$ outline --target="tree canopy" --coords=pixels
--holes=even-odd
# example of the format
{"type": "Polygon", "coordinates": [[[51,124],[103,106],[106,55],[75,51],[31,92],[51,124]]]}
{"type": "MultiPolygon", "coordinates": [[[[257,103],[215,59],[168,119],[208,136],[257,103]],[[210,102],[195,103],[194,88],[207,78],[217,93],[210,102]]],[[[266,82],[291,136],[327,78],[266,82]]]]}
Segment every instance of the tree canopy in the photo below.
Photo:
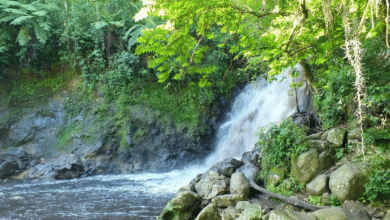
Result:
{"type": "Polygon", "coordinates": [[[209,48],[200,42],[216,37],[215,26],[223,33],[227,33],[238,38],[237,43],[230,48],[230,53],[236,53],[236,58],[245,57],[255,66],[262,62],[266,62],[270,68],[269,75],[271,76],[279,73],[281,69],[299,62],[303,59],[308,59],[312,65],[319,65],[333,58],[334,51],[347,46],[346,42],[354,37],[359,40],[368,40],[381,33],[388,48],[389,22],[389,1],[357,0],[344,0],[340,1],[322,0],[295,0],[291,1],[283,0],[265,0],[261,1],[249,0],[210,0],[206,1],[198,0],[184,0],[180,1],[156,0],[151,6],[150,14],[165,19],[167,23],[156,28],[144,30],[144,35],[138,40],[140,44],[135,51],[139,54],[148,52],[152,54],[149,60],[149,65],[156,68],[160,73],[159,78],[162,83],[169,78],[180,79],[187,74],[203,74],[200,85],[205,87],[209,72],[216,70],[213,64],[203,65],[204,55],[209,48]],[[177,67],[179,71],[174,71],[177,67]]]}

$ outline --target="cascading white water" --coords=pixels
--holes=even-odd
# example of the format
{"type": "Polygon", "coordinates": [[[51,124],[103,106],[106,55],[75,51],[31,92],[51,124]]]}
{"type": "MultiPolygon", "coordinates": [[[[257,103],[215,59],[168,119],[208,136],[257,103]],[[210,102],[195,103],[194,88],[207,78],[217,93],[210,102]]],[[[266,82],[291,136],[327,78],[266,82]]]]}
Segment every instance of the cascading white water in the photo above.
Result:
{"type": "MultiPolygon", "coordinates": [[[[290,86],[293,79],[290,75],[292,68],[287,68],[283,73],[277,76],[277,80],[267,84],[266,79],[258,79],[255,85],[251,84],[246,86],[234,102],[231,110],[228,114],[227,120],[221,125],[217,133],[215,152],[210,155],[206,161],[206,165],[210,167],[214,164],[230,157],[240,158],[243,153],[253,149],[258,139],[255,134],[260,127],[266,126],[272,123],[278,123],[283,121],[296,112],[295,91],[290,86]]],[[[307,110],[310,106],[310,100],[308,95],[309,87],[304,80],[304,85],[297,90],[299,107],[300,111],[307,110]]],[[[297,84],[304,79],[302,66],[297,64],[294,69],[300,73],[298,78],[294,79],[297,84]]]]}

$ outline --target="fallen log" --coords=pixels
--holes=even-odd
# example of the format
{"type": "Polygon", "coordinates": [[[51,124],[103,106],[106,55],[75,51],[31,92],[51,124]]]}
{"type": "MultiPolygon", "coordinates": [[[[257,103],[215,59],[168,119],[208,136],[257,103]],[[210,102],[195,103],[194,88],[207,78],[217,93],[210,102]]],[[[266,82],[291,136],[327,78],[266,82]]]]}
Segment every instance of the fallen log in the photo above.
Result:
{"type": "Polygon", "coordinates": [[[252,181],[250,181],[250,184],[252,188],[256,189],[256,190],[265,194],[271,197],[284,201],[293,205],[297,207],[303,208],[309,210],[314,211],[325,208],[329,208],[329,206],[319,206],[308,203],[298,199],[284,196],[269,191],[259,186],[255,183],[252,181]]]}

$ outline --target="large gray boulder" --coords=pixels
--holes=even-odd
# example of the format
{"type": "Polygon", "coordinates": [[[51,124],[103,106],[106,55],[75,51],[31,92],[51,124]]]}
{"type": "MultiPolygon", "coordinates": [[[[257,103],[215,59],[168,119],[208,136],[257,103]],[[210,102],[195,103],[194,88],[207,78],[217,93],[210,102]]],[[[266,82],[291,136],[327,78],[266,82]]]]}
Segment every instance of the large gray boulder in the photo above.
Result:
{"type": "Polygon", "coordinates": [[[64,154],[66,155],[62,155],[54,161],[52,162],[53,168],[57,173],[55,176],[56,179],[71,179],[75,178],[80,177],[84,170],[84,167],[79,157],[74,154],[64,154]]]}
{"type": "Polygon", "coordinates": [[[262,220],[262,207],[258,204],[250,204],[245,208],[241,214],[241,216],[236,220],[262,220]]]}
{"type": "Polygon", "coordinates": [[[246,163],[235,171],[237,172],[235,173],[243,173],[248,181],[252,181],[258,184],[259,184],[259,178],[258,178],[260,174],[260,169],[253,164],[251,163],[246,163]]]}
{"type": "Polygon", "coordinates": [[[31,179],[48,180],[54,180],[57,172],[55,171],[51,162],[48,163],[35,165],[35,167],[30,170],[27,176],[27,178],[31,179]]]}
{"type": "Polygon", "coordinates": [[[243,173],[236,173],[232,174],[230,182],[230,193],[233,194],[241,194],[247,196],[249,196],[251,187],[249,181],[248,181],[243,173]]]}
{"type": "Polygon", "coordinates": [[[233,220],[240,216],[241,212],[235,208],[231,206],[227,208],[222,211],[221,215],[221,219],[224,220],[233,220]]]}
{"type": "Polygon", "coordinates": [[[334,128],[330,130],[327,137],[327,140],[331,143],[336,147],[341,147],[343,145],[345,137],[346,137],[346,129],[342,128],[334,128]]]}
{"type": "Polygon", "coordinates": [[[284,210],[275,210],[271,212],[269,216],[269,220],[316,220],[316,216],[315,218],[312,214],[308,213],[299,212],[287,209],[282,209],[284,210]]]}
{"type": "Polygon", "coordinates": [[[329,187],[333,195],[335,195],[342,203],[346,200],[356,200],[361,197],[364,191],[364,185],[368,180],[367,166],[362,163],[349,163],[345,164],[335,171],[331,173],[329,183],[329,187]]]}
{"type": "Polygon", "coordinates": [[[347,220],[346,215],[341,207],[331,207],[331,208],[327,208],[318,210],[312,213],[316,218],[318,220],[347,220]]]}
{"type": "Polygon", "coordinates": [[[370,218],[367,211],[364,207],[360,202],[351,201],[347,200],[349,201],[345,201],[343,205],[343,209],[345,213],[347,218],[345,219],[349,220],[353,220],[357,219],[362,220],[370,220],[370,218]]]}
{"type": "Polygon", "coordinates": [[[196,218],[195,220],[221,220],[221,217],[216,206],[214,204],[210,204],[204,208],[199,214],[196,218]]]}
{"type": "Polygon", "coordinates": [[[224,194],[229,191],[229,179],[223,175],[219,175],[216,171],[209,171],[209,172],[202,176],[202,178],[195,185],[195,190],[198,194],[199,195],[205,199],[211,199],[215,197],[216,196],[224,194]]]}
{"type": "Polygon", "coordinates": [[[315,179],[306,185],[306,189],[309,194],[313,196],[319,196],[326,192],[328,183],[328,176],[323,174],[318,176],[315,179]]]}
{"type": "Polygon", "coordinates": [[[318,173],[320,166],[319,156],[318,153],[317,149],[313,148],[308,151],[303,153],[296,158],[292,160],[292,173],[293,177],[299,181],[300,183],[305,184],[309,181],[318,173]]]}
{"type": "Polygon", "coordinates": [[[16,174],[16,173],[18,170],[18,164],[13,161],[6,161],[0,164],[0,179],[4,178],[11,175],[16,174]]]}
{"type": "Polygon", "coordinates": [[[190,191],[179,191],[171,201],[169,201],[157,219],[158,220],[184,220],[193,219],[192,216],[194,211],[200,207],[201,199],[202,198],[195,193],[190,191]]]}
{"type": "Polygon", "coordinates": [[[79,177],[84,173],[84,167],[79,157],[73,154],[66,154],[62,155],[54,161],[43,164],[39,164],[30,170],[27,178],[34,179],[48,180],[59,179],[71,179],[79,177]]]}
{"type": "Polygon", "coordinates": [[[218,173],[227,177],[229,177],[234,173],[236,169],[243,165],[243,162],[237,160],[233,158],[228,158],[223,161],[216,164],[210,168],[210,170],[217,171],[218,173]]]}
{"type": "Polygon", "coordinates": [[[216,205],[218,207],[223,207],[225,208],[231,206],[235,206],[239,201],[243,201],[247,199],[247,196],[240,194],[227,194],[225,195],[217,196],[212,199],[212,203],[216,205]]]}

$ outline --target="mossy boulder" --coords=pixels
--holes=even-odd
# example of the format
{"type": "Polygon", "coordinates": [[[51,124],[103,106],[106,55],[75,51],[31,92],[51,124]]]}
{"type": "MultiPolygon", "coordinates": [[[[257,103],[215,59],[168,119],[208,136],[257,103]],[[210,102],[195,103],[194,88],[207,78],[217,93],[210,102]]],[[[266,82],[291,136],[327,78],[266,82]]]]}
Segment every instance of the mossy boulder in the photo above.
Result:
{"type": "Polygon", "coordinates": [[[313,178],[317,173],[319,171],[320,165],[319,157],[317,149],[313,148],[301,154],[292,160],[292,173],[293,177],[299,181],[300,183],[305,184],[313,178]]]}
{"type": "Polygon", "coordinates": [[[349,131],[347,136],[348,138],[348,140],[355,139],[361,140],[362,136],[362,133],[360,128],[355,128],[349,131]]]}
{"type": "Polygon", "coordinates": [[[241,212],[232,206],[229,207],[223,210],[221,214],[222,220],[233,220],[238,218],[241,214],[241,212]]]}
{"type": "Polygon", "coordinates": [[[283,209],[283,210],[273,210],[269,216],[269,220],[316,220],[316,216],[315,218],[312,214],[308,213],[299,212],[287,209],[283,209]]]}
{"type": "Polygon", "coordinates": [[[225,194],[229,189],[229,179],[223,175],[219,175],[218,172],[214,171],[210,171],[204,175],[195,185],[195,189],[196,191],[202,198],[207,199],[211,199],[219,195],[225,194]]]}
{"type": "Polygon", "coordinates": [[[331,143],[336,147],[341,147],[343,145],[345,137],[346,137],[346,129],[342,128],[334,128],[330,130],[327,137],[327,140],[331,143]]]}
{"type": "Polygon", "coordinates": [[[313,196],[319,196],[323,194],[327,189],[328,183],[328,176],[323,174],[318,176],[315,179],[306,185],[306,189],[309,194],[313,196]]]}
{"type": "Polygon", "coordinates": [[[260,205],[256,204],[250,204],[245,208],[241,214],[241,216],[236,220],[261,220],[262,218],[262,209],[260,205]]]}
{"type": "Polygon", "coordinates": [[[287,173],[287,167],[283,166],[277,166],[272,168],[266,179],[266,184],[269,185],[275,186],[279,185],[282,180],[284,179],[287,173]]]}
{"type": "Polygon", "coordinates": [[[245,196],[249,196],[250,191],[251,187],[249,182],[246,178],[244,174],[239,172],[240,173],[233,173],[231,177],[230,184],[230,192],[233,194],[240,194],[245,196]]]}
{"type": "Polygon", "coordinates": [[[195,220],[221,220],[221,217],[218,211],[217,206],[213,204],[210,204],[204,208],[199,214],[196,218],[195,220]]]}
{"type": "Polygon", "coordinates": [[[226,194],[228,195],[224,195],[218,196],[212,199],[212,203],[219,207],[225,207],[225,208],[230,206],[234,206],[240,201],[246,200],[247,198],[247,196],[246,195],[238,194],[226,194]]]}
{"type": "Polygon", "coordinates": [[[192,219],[193,212],[199,208],[200,206],[201,201],[201,197],[196,194],[196,193],[189,191],[179,191],[172,200],[168,202],[168,203],[161,213],[157,220],[185,220],[192,219]]]}
{"type": "Polygon", "coordinates": [[[333,195],[335,195],[342,203],[346,200],[356,200],[362,196],[364,191],[364,185],[368,180],[367,165],[363,163],[349,163],[345,164],[335,171],[331,173],[329,183],[329,187],[333,195]]]}
{"type": "Polygon", "coordinates": [[[342,208],[338,207],[330,207],[332,208],[327,208],[318,210],[312,213],[316,218],[318,220],[346,220],[347,218],[342,208]]]}

